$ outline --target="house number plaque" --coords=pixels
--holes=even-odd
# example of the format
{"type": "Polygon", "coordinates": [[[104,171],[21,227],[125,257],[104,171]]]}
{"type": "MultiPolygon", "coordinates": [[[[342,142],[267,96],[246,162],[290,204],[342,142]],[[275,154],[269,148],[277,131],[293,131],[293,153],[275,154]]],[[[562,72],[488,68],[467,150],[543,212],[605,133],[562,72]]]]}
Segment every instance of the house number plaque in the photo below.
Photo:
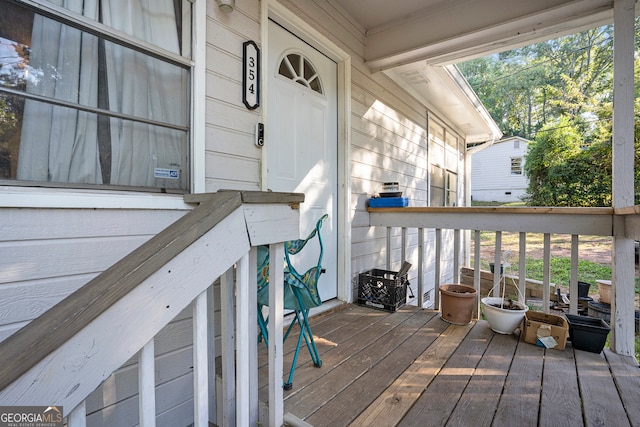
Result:
{"type": "Polygon", "coordinates": [[[247,108],[251,110],[255,109],[259,106],[260,78],[260,62],[259,49],[255,42],[251,41],[243,42],[243,102],[247,108]]]}

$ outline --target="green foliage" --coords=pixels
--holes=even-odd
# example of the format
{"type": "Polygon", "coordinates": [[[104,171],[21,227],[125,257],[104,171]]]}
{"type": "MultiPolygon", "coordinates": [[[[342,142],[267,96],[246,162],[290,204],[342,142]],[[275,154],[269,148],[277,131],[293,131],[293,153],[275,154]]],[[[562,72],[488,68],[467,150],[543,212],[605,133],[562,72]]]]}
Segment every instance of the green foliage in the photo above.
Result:
{"type": "Polygon", "coordinates": [[[0,140],[2,140],[3,135],[13,129],[17,125],[17,121],[16,114],[12,110],[6,99],[0,98],[0,140]]]}
{"type": "MultiPolygon", "coordinates": [[[[564,37],[463,63],[458,65],[505,135],[521,136],[534,141],[529,147],[525,163],[525,171],[529,179],[528,196],[525,201],[530,205],[547,206],[611,206],[612,181],[611,162],[613,87],[613,27],[608,25],[564,37]]],[[[635,170],[636,204],[640,203],[640,120],[635,121],[635,170]]],[[[635,96],[636,112],[640,112],[640,55],[636,60],[635,96]]],[[[640,20],[636,18],[636,45],[640,49],[640,20]]]]}
{"type": "Polygon", "coordinates": [[[539,132],[537,140],[529,145],[524,167],[529,180],[529,184],[527,201],[530,205],[543,206],[608,206],[610,202],[611,187],[610,146],[602,143],[592,145],[587,150],[581,150],[582,140],[580,132],[568,116],[561,116],[557,123],[549,123],[539,132]]]}
{"type": "Polygon", "coordinates": [[[539,131],[563,115],[569,115],[586,132],[584,140],[590,142],[593,121],[603,103],[611,102],[612,72],[613,27],[609,25],[552,40],[459,64],[458,66],[485,105],[504,134],[534,139],[539,131]]]}

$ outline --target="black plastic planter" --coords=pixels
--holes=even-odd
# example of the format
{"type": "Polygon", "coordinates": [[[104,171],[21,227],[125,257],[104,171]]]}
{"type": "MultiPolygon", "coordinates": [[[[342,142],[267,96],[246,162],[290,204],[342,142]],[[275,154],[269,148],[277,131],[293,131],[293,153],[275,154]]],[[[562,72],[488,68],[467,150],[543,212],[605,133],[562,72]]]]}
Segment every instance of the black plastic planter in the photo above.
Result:
{"type": "Polygon", "coordinates": [[[569,335],[574,349],[587,351],[595,353],[599,353],[603,350],[610,328],[608,324],[603,320],[599,318],[566,314],[569,325],[569,335]]]}

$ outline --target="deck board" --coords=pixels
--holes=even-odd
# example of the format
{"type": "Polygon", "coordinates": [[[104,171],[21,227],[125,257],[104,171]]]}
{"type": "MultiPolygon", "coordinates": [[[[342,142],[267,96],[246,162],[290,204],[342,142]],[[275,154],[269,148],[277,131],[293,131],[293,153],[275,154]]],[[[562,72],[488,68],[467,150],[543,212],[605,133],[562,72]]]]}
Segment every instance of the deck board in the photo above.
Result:
{"type": "Polygon", "coordinates": [[[640,388],[638,385],[640,382],[640,370],[637,363],[632,364],[628,363],[628,358],[616,354],[607,349],[604,353],[610,366],[614,380],[622,398],[622,403],[633,426],[640,426],[640,388]]]}
{"type": "Polygon", "coordinates": [[[544,355],[544,349],[521,341],[518,345],[506,379],[505,386],[493,421],[495,425],[516,425],[520,427],[537,426],[537,421],[539,408],[543,369],[544,355]]]}
{"type": "Polygon", "coordinates": [[[434,342],[431,346],[414,361],[409,368],[404,371],[351,425],[356,426],[369,426],[374,424],[383,425],[396,425],[411,408],[432,380],[437,376],[441,369],[471,328],[471,326],[464,326],[450,325],[434,342]]]}
{"type": "MultiPolygon", "coordinates": [[[[370,331],[366,330],[362,333],[367,346],[356,346],[361,341],[353,340],[347,348],[347,354],[340,352],[343,357],[342,360],[334,360],[330,356],[320,355],[323,360],[323,366],[319,370],[323,370],[322,383],[314,387],[314,393],[310,394],[301,392],[288,394],[285,398],[285,407],[290,412],[303,419],[309,416],[321,407],[323,403],[332,399],[335,394],[348,387],[362,375],[369,371],[373,365],[381,360],[391,353],[415,331],[424,326],[425,320],[418,316],[413,316],[409,313],[402,313],[399,317],[405,320],[398,324],[404,327],[392,327],[383,335],[373,335],[379,339],[365,339],[370,331]]],[[[298,378],[294,378],[294,384],[298,385],[298,378]]],[[[377,329],[374,324],[373,330],[377,329]]]]}
{"type": "Polygon", "coordinates": [[[539,426],[544,427],[579,427],[584,425],[582,413],[581,399],[578,384],[578,378],[576,369],[574,351],[569,343],[564,351],[546,350],[545,355],[543,379],[543,386],[540,405],[540,415],[539,426]]]}
{"type": "Polygon", "coordinates": [[[493,336],[491,330],[476,324],[445,365],[439,374],[431,383],[398,425],[408,427],[419,425],[426,427],[439,427],[445,425],[454,408],[468,384],[489,343],[493,336]]]}
{"type": "MultiPolygon", "coordinates": [[[[543,349],[520,340],[518,335],[500,335],[491,331],[486,321],[478,321],[466,327],[452,326],[442,320],[437,312],[406,306],[394,313],[346,304],[344,309],[311,319],[312,328],[318,338],[323,367],[313,368],[306,350],[302,351],[291,391],[285,393],[285,410],[315,427],[359,425],[394,426],[537,426],[640,426],[640,370],[634,359],[617,355],[607,350],[600,354],[574,350],[569,343],[564,351],[543,349]]],[[[260,368],[261,401],[265,401],[266,364],[260,368]]],[[[288,342],[284,349],[289,360],[292,347],[288,342]]],[[[259,360],[266,360],[262,353],[259,360]]]]}
{"type": "MultiPolygon", "coordinates": [[[[360,367],[369,366],[366,371],[357,370],[346,364],[339,372],[327,374],[328,377],[339,376],[341,384],[346,382],[344,375],[354,375],[354,380],[346,387],[342,389],[333,389],[335,393],[332,399],[311,415],[306,421],[315,426],[332,426],[349,423],[371,404],[398,376],[412,364],[418,354],[425,350],[446,328],[438,318],[430,317],[428,322],[423,322],[428,318],[420,316],[413,316],[406,326],[411,329],[404,332],[398,328],[393,331],[367,348],[359,354],[355,362],[361,362],[360,367]]],[[[332,390],[333,383],[329,383],[327,389],[332,390]]],[[[312,398],[316,395],[314,391],[312,398]]]]}
{"type": "Polygon", "coordinates": [[[514,353],[518,342],[516,336],[496,334],[491,341],[487,349],[467,386],[446,425],[451,426],[490,426],[499,401],[514,353]]]}
{"type": "Polygon", "coordinates": [[[575,351],[579,382],[579,386],[583,403],[585,423],[587,427],[614,425],[622,427],[630,425],[625,411],[620,399],[604,355],[580,351],[575,351]]]}

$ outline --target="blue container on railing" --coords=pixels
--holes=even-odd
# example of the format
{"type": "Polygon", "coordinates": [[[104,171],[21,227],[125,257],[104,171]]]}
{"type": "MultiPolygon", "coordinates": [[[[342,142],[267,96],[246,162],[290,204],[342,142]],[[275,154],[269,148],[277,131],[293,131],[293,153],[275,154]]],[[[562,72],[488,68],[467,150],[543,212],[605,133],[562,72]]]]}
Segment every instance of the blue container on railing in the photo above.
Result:
{"type": "Polygon", "coordinates": [[[384,207],[404,207],[408,206],[408,198],[402,197],[382,197],[378,198],[369,198],[369,207],[373,208],[384,207]]]}

